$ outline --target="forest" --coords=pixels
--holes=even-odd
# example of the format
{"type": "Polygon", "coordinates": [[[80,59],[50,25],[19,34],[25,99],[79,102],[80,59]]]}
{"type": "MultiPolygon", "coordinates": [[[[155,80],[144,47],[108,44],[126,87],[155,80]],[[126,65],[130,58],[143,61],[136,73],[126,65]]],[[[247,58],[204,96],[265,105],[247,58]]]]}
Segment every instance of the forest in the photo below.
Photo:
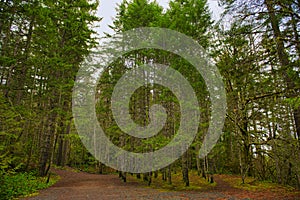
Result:
{"type": "MultiPolygon", "coordinates": [[[[108,138],[116,145],[132,152],[140,153],[158,150],[170,142],[179,129],[180,123],[180,104],[170,89],[157,84],[148,84],[136,90],[130,99],[130,114],[133,121],[143,127],[149,124],[149,108],[154,104],[161,104],[165,109],[167,114],[166,123],[157,135],[148,139],[135,138],[123,132],[114,119],[111,107],[111,100],[115,86],[120,78],[128,71],[138,69],[139,65],[154,62],[169,66],[182,74],[190,83],[197,97],[201,114],[197,136],[187,151],[177,160],[165,168],[148,173],[134,174],[119,171],[119,176],[125,181],[130,176],[140,178],[149,185],[160,175],[164,181],[172,185],[173,177],[179,173],[185,187],[190,187],[191,173],[214,183],[214,174],[224,174],[237,175],[242,184],[250,177],[260,181],[265,181],[300,189],[300,0],[218,0],[219,5],[224,9],[220,21],[214,21],[207,0],[169,0],[169,7],[165,10],[156,0],[123,0],[116,8],[117,14],[110,27],[115,34],[141,27],[157,27],[170,29],[186,35],[202,46],[211,58],[222,76],[226,93],[227,112],[222,134],[217,143],[209,154],[203,158],[199,158],[199,151],[209,128],[211,113],[211,98],[204,79],[189,62],[177,55],[168,51],[153,49],[145,49],[129,52],[102,69],[102,74],[97,85],[96,103],[95,108],[98,121],[108,138]]],[[[101,11],[101,1],[95,0],[27,0],[0,0],[0,7],[0,192],[0,199],[8,199],[48,187],[53,181],[51,167],[69,167],[83,171],[101,174],[118,173],[113,169],[98,161],[86,148],[82,143],[83,139],[77,132],[72,111],[72,94],[77,72],[85,60],[98,46],[100,37],[96,30],[96,24],[102,20],[97,14],[97,10],[101,11]],[[32,188],[21,189],[12,186],[21,182],[26,185],[29,181],[32,188]]],[[[108,32],[105,37],[110,38],[108,32]]]]}

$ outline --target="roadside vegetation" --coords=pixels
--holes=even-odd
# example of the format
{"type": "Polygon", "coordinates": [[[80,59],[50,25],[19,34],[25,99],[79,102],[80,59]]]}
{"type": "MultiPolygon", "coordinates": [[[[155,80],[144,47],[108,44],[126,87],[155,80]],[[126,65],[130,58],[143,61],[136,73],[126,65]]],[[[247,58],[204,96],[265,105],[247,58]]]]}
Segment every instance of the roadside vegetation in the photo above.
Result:
{"type": "Polygon", "coordinates": [[[13,199],[19,197],[26,197],[34,195],[36,195],[39,190],[44,189],[49,187],[55,183],[59,180],[59,177],[53,174],[51,174],[51,178],[45,177],[39,177],[36,171],[34,172],[21,172],[17,173],[5,174],[0,175],[0,199],[7,199],[5,200],[13,199]]]}

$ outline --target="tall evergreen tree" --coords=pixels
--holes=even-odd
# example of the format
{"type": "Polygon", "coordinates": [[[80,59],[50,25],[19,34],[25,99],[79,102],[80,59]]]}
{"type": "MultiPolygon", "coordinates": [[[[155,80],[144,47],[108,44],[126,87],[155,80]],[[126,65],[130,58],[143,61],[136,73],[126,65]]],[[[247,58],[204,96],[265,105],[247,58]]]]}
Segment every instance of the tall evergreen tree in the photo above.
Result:
{"type": "MultiPolygon", "coordinates": [[[[88,53],[90,48],[96,43],[92,36],[93,32],[91,28],[92,23],[98,20],[93,13],[97,7],[98,2],[61,0],[56,2],[50,1],[39,1],[38,0],[29,2],[23,1],[1,1],[1,10],[6,12],[1,12],[1,41],[0,69],[1,81],[0,88],[7,101],[11,102],[11,106],[17,108],[21,119],[25,121],[24,125],[19,127],[22,130],[16,141],[25,143],[25,152],[29,156],[24,156],[24,163],[26,163],[26,168],[32,163],[37,162],[39,166],[40,175],[44,176],[47,172],[47,164],[50,164],[55,150],[56,141],[60,140],[59,145],[63,146],[62,135],[69,132],[71,117],[71,100],[74,78],[81,62],[88,53]],[[30,160],[40,156],[39,160],[30,160]]],[[[59,150],[58,160],[62,159],[62,151],[59,150]]],[[[57,164],[63,164],[59,160],[57,164]]],[[[66,147],[59,147],[60,150],[66,147]]]]}

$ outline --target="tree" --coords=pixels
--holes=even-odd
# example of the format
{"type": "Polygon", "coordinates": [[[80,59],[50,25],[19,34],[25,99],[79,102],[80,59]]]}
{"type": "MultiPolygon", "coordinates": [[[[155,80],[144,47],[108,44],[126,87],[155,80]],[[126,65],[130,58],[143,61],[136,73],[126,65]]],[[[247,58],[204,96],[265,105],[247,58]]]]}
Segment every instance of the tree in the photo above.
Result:
{"type": "MultiPolygon", "coordinates": [[[[260,53],[255,58],[256,65],[261,69],[257,72],[263,74],[260,79],[255,79],[256,85],[262,84],[266,87],[260,89],[261,92],[250,97],[249,102],[255,102],[250,112],[255,114],[257,117],[250,126],[253,137],[252,145],[254,148],[251,154],[255,162],[260,159],[260,165],[268,164],[264,160],[270,160],[274,161],[273,166],[275,165],[277,175],[271,172],[266,176],[278,176],[274,179],[281,183],[283,182],[295,185],[295,181],[292,174],[298,174],[298,169],[293,167],[294,163],[289,165],[292,159],[298,163],[299,159],[289,148],[284,149],[279,145],[286,142],[292,144],[297,147],[297,153],[299,145],[295,143],[299,142],[298,130],[298,114],[299,104],[296,103],[299,96],[298,86],[299,80],[299,76],[297,71],[299,59],[296,55],[298,42],[295,42],[299,31],[295,26],[298,22],[297,13],[299,7],[296,2],[288,1],[244,1],[241,0],[231,1],[222,1],[227,7],[225,12],[235,16],[242,26],[251,26],[251,29],[245,29],[239,33],[245,35],[250,35],[255,38],[254,43],[260,53]],[[294,128],[287,124],[292,124],[296,127],[294,128]],[[282,120],[284,117],[287,121],[282,120]],[[293,118],[289,118],[292,114],[293,118]],[[293,158],[289,156],[293,154],[293,158]],[[276,83],[276,88],[273,87],[276,83]],[[290,105],[286,104],[289,101],[290,105]]],[[[263,165],[259,169],[266,169],[263,165]]]]}
{"type": "Polygon", "coordinates": [[[24,156],[27,169],[32,162],[39,162],[39,167],[40,175],[45,175],[47,172],[47,163],[50,165],[57,142],[59,139],[58,164],[65,164],[63,150],[67,147],[60,138],[65,133],[69,133],[71,120],[71,97],[74,78],[76,74],[80,63],[89,52],[89,49],[96,43],[92,36],[91,23],[99,19],[92,13],[97,7],[97,2],[91,3],[87,1],[81,1],[77,2],[61,0],[56,2],[48,1],[40,1],[36,0],[31,2],[19,1],[1,1],[1,10],[6,11],[1,16],[1,53],[1,63],[0,68],[1,82],[0,88],[8,102],[11,102],[11,107],[17,108],[17,111],[24,121],[19,127],[21,129],[21,133],[16,142],[25,142],[25,151],[28,156],[24,156]],[[30,159],[40,157],[39,161],[30,159]]]}
{"type": "MultiPolygon", "coordinates": [[[[168,28],[178,31],[191,37],[195,40],[206,50],[209,46],[209,40],[210,38],[209,33],[212,22],[207,3],[207,1],[203,0],[187,0],[179,1],[175,0],[170,2],[170,9],[166,13],[165,18],[169,25],[168,28]]],[[[200,103],[199,104],[203,113],[207,112],[209,109],[209,105],[206,100],[208,97],[208,95],[204,81],[200,78],[201,76],[192,68],[190,64],[180,58],[172,57],[171,66],[186,76],[196,92],[198,98],[200,103]]],[[[182,169],[183,179],[186,186],[189,186],[188,170],[188,157],[189,153],[187,151],[182,157],[182,169]]],[[[201,135],[198,139],[199,139],[205,135],[207,127],[202,125],[207,124],[209,115],[203,115],[200,127],[201,135]]]]}

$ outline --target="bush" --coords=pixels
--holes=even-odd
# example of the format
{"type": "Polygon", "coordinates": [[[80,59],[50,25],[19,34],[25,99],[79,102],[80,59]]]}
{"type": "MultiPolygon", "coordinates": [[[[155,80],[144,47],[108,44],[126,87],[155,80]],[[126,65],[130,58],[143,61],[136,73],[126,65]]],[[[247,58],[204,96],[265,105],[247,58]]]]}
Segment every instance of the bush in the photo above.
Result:
{"type": "Polygon", "coordinates": [[[19,173],[11,175],[5,174],[0,174],[1,185],[0,186],[0,199],[12,199],[18,197],[26,196],[33,193],[37,192],[38,190],[46,188],[54,184],[55,180],[52,180],[48,183],[46,183],[46,178],[37,177],[34,172],[28,173],[24,172],[26,173],[19,173]]]}

